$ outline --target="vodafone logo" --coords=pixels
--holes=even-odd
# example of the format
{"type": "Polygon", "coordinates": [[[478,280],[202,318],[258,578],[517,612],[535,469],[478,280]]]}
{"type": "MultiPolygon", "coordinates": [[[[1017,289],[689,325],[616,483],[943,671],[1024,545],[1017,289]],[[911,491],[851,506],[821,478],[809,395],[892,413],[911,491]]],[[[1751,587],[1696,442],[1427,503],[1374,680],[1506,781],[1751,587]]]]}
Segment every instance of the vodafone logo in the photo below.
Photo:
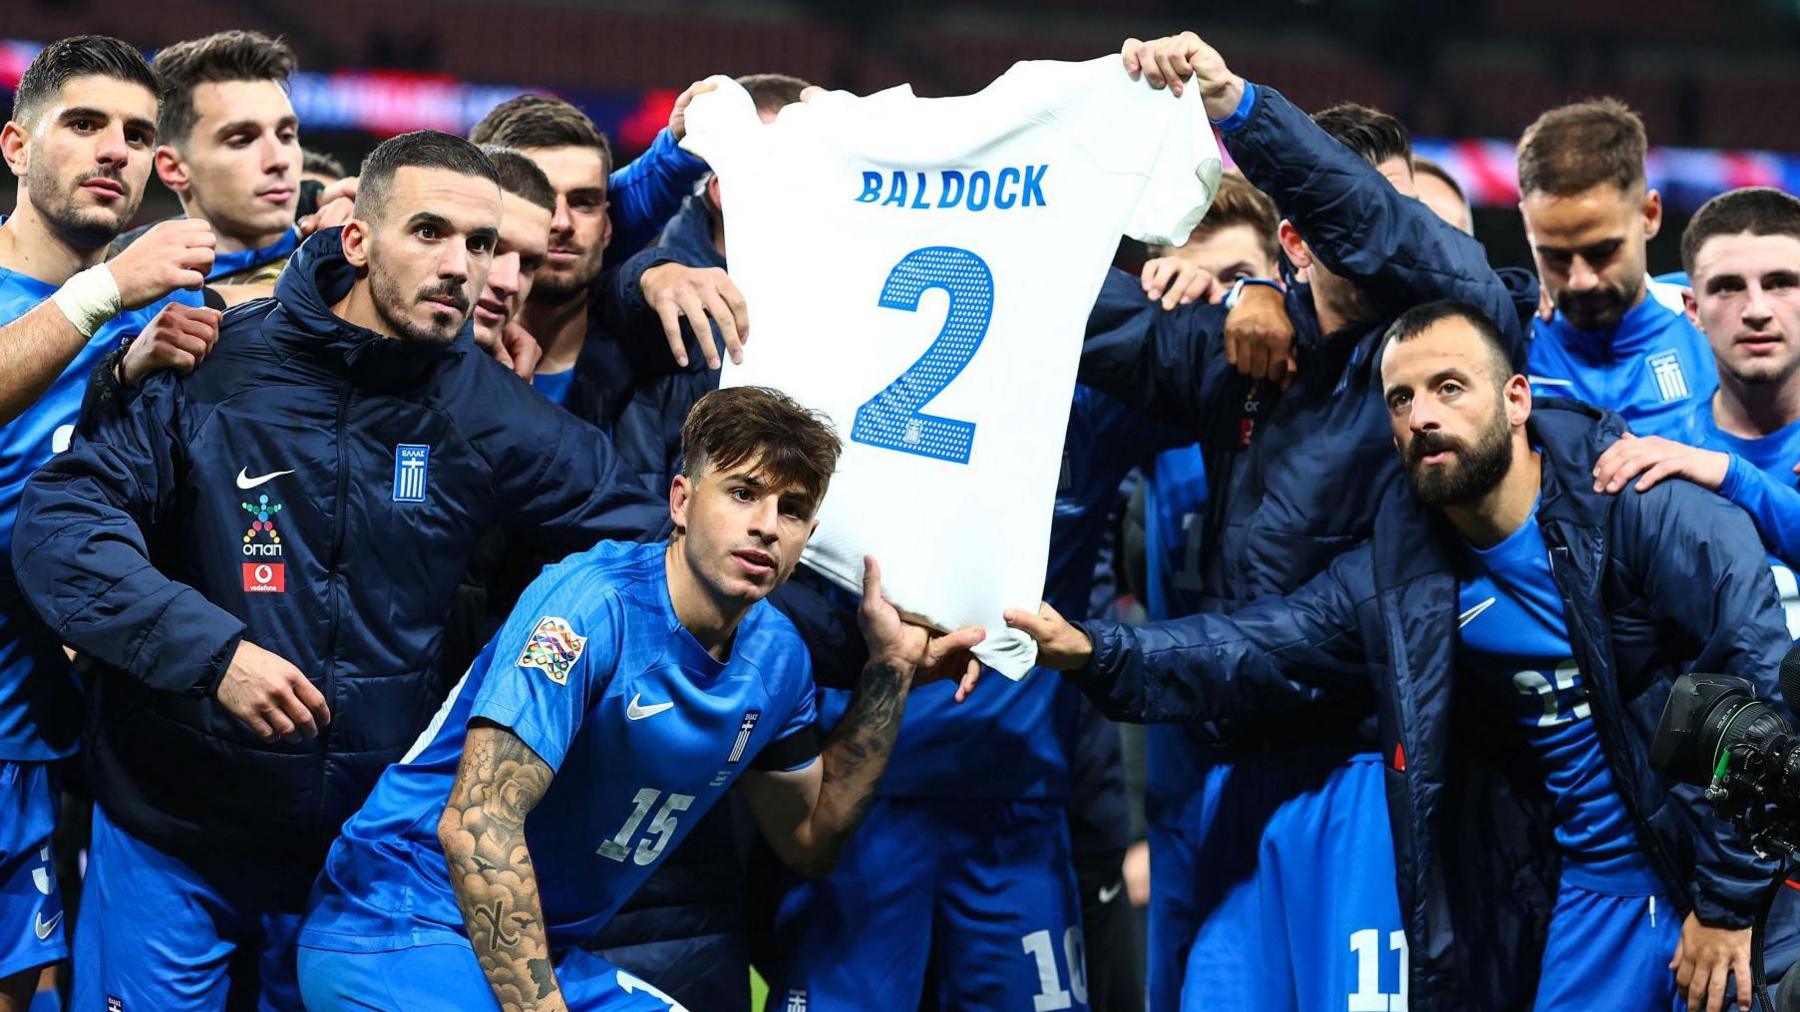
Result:
{"type": "Polygon", "coordinates": [[[262,592],[285,593],[285,568],[283,563],[243,563],[242,568],[243,586],[245,591],[254,593],[262,592]]]}

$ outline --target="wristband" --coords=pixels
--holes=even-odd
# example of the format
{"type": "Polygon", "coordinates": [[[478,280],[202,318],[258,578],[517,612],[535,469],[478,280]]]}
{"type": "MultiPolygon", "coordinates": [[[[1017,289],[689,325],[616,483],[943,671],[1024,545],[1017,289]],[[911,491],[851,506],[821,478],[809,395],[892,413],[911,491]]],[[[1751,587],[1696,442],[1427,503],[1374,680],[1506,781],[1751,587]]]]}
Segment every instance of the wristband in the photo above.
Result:
{"type": "Polygon", "coordinates": [[[1282,286],[1277,282],[1271,279],[1247,277],[1240,277],[1233,284],[1223,301],[1227,311],[1235,308],[1245,287],[1252,285],[1268,286],[1278,291],[1283,291],[1282,286]]]}
{"type": "Polygon", "coordinates": [[[98,264],[75,274],[52,295],[52,300],[67,319],[84,338],[91,338],[94,332],[117,315],[123,308],[121,295],[113,275],[105,264],[98,264]]]}

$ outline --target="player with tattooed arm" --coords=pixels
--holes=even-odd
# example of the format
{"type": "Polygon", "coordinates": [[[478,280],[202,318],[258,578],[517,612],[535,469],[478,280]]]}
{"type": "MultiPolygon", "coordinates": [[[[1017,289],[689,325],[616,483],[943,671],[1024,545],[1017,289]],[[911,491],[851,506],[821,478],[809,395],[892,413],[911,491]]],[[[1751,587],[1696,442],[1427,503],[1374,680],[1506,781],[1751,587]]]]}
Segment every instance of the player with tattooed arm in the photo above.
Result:
{"type": "Polygon", "coordinates": [[[905,623],[881,594],[879,568],[868,559],[859,618],[871,657],[845,715],[821,742],[815,729],[815,693],[805,646],[791,624],[762,599],[791,575],[812,532],[841,444],[820,417],[766,388],[732,388],[703,396],[682,432],[686,470],[673,479],[669,505],[676,532],[666,544],[603,543],[543,571],[403,762],[390,768],[332,849],[302,932],[300,966],[306,1005],[316,1012],[371,1009],[462,1010],[489,988],[504,1010],[678,1009],[654,987],[582,948],[701,815],[739,780],[762,834],[788,866],[813,875],[827,873],[866,811],[889,757],[910,687],[932,676],[974,671],[967,652],[984,634],[973,627],[942,636],[905,623]]]}

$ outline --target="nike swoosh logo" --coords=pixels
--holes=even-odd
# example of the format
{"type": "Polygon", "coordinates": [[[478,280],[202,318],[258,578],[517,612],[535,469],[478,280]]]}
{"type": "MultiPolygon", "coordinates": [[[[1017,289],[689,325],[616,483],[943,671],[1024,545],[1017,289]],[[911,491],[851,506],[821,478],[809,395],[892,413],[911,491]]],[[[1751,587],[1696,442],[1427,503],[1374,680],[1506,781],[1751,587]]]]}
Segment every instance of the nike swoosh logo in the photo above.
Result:
{"type": "Polygon", "coordinates": [[[40,941],[48,940],[51,934],[59,924],[64,913],[60,911],[47,922],[43,920],[40,911],[34,914],[34,932],[40,941]]]}
{"type": "Polygon", "coordinates": [[[277,477],[294,473],[294,470],[283,470],[272,472],[252,478],[247,475],[247,468],[241,468],[236,478],[236,485],[241,490],[250,490],[277,477]]]}
{"type": "Polygon", "coordinates": [[[628,705],[627,714],[628,719],[634,721],[643,719],[671,709],[674,705],[673,700],[649,706],[640,706],[641,694],[635,694],[628,705]]]}
{"type": "Polygon", "coordinates": [[[1494,605],[1498,599],[1494,597],[1490,597],[1460,614],[1459,621],[1459,629],[1465,627],[1474,619],[1494,605]]]}
{"type": "Polygon", "coordinates": [[[1122,880],[1109,887],[1103,887],[1098,890],[1098,899],[1101,904],[1109,903],[1118,896],[1125,886],[1122,880]]]}

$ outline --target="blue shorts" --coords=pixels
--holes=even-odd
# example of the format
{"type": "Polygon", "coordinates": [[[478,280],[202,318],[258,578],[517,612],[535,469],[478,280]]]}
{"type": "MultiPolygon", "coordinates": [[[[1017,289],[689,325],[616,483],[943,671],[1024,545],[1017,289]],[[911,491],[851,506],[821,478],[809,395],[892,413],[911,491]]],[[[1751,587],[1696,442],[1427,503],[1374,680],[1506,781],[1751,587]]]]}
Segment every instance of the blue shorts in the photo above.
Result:
{"type": "Polygon", "coordinates": [[[67,958],[68,953],[62,904],[50,842],[56,825],[57,794],[50,764],[40,762],[0,761],[0,979],[67,958]]]}
{"type": "MultiPolygon", "coordinates": [[[[462,1012],[469,1009],[494,1007],[491,990],[470,946],[466,942],[423,945],[381,952],[344,952],[300,946],[297,966],[307,1012],[462,1012]]],[[[575,949],[556,962],[557,979],[570,1012],[686,1012],[685,1008],[656,988],[585,950],[575,949]]]]}
{"type": "Polygon", "coordinates": [[[1576,1012],[1597,1007],[1598,999],[1610,1008],[1648,1012],[1679,1009],[1686,1003],[1678,997],[1674,973],[1668,966],[1680,939],[1682,916],[1666,898],[1656,895],[1612,895],[1583,888],[1565,880],[1560,886],[1543,957],[1540,981],[1534,1008],[1538,1012],[1576,1012]]]}
{"type": "Polygon", "coordinates": [[[1286,752],[1236,757],[1236,762],[1209,766],[1189,806],[1166,808],[1150,823],[1151,901],[1147,962],[1149,1010],[1156,1012],[1182,1009],[1263,1007],[1317,1009],[1384,1006],[1404,993],[1405,937],[1400,916],[1381,758],[1375,755],[1286,752]]]}
{"type": "Polygon", "coordinates": [[[776,926],[780,964],[770,978],[770,1008],[784,1012],[839,1009],[917,1011],[927,979],[935,981],[938,1008],[1019,1011],[1089,1008],[1079,898],[1069,847],[1065,804],[1053,801],[882,798],[876,801],[831,876],[792,882],[781,902],[776,926]]]}
{"type": "Polygon", "coordinates": [[[301,1009],[294,969],[294,941],[315,869],[245,862],[229,851],[199,866],[166,853],[122,831],[97,804],[75,940],[74,1009],[204,1012],[251,1007],[278,1012],[301,1009]]]}

